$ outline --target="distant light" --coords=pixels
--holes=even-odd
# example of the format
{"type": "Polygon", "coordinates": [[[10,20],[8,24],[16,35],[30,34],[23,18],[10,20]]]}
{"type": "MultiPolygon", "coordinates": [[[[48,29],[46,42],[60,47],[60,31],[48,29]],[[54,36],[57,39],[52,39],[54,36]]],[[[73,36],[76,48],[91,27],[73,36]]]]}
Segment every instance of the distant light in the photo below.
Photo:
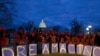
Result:
{"type": "Polygon", "coordinates": [[[87,32],[88,35],[90,32],[87,32]]]}
{"type": "Polygon", "coordinates": [[[89,31],[89,28],[87,26],[86,30],[89,31]]]}
{"type": "Polygon", "coordinates": [[[90,26],[89,24],[88,28],[92,28],[91,24],[90,26]]]}
{"type": "Polygon", "coordinates": [[[88,25],[86,29],[87,32],[85,33],[89,34],[91,31],[92,26],[90,25],[88,25]]]}

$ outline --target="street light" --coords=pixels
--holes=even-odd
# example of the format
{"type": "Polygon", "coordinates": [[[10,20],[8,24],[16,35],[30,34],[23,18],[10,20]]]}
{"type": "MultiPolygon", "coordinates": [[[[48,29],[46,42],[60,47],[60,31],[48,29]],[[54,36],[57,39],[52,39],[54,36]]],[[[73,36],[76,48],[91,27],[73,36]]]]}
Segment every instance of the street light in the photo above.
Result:
{"type": "Polygon", "coordinates": [[[89,28],[87,26],[86,31],[89,31],[89,28]]]}
{"type": "Polygon", "coordinates": [[[91,24],[90,26],[89,24],[88,28],[92,28],[91,24]]]}
{"type": "Polygon", "coordinates": [[[91,31],[92,26],[90,25],[88,25],[88,26],[86,29],[88,35],[91,31]]]}

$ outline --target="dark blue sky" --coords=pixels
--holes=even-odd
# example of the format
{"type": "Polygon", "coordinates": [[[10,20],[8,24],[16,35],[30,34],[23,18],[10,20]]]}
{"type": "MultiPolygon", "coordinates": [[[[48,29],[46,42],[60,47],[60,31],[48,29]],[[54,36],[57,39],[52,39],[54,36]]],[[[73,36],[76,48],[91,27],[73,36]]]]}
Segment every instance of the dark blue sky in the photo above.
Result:
{"type": "Polygon", "coordinates": [[[25,22],[32,21],[34,21],[35,25],[39,25],[40,22],[43,18],[45,22],[46,22],[47,26],[60,25],[64,27],[69,27],[70,21],[75,18],[76,18],[80,21],[84,23],[85,26],[90,25],[96,26],[100,26],[100,0],[16,0],[16,8],[17,12],[15,13],[19,16],[15,18],[14,23],[15,24],[21,24],[25,22]],[[21,23],[18,23],[19,22],[21,23]]]}

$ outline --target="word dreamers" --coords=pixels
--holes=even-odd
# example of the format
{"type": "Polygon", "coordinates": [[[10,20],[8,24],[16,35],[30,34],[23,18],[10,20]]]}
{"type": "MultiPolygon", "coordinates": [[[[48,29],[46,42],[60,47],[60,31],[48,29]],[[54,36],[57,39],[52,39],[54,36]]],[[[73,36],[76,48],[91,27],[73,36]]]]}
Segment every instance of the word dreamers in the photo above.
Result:
{"type": "Polygon", "coordinates": [[[33,43],[35,44],[23,45],[11,46],[3,47],[1,48],[2,54],[2,56],[33,56],[38,54],[38,49],[40,51],[41,48],[41,53],[44,54],[57,53],[61,53],[76,54],[81,54],[87,56],[100,56],[100,47],[95,46],[91,46],[87,45],[85,46],[81,44],[77,45],[72,44],[60,43],[49,43],[51,44],[47,43],[37,44],[33,43]]]}

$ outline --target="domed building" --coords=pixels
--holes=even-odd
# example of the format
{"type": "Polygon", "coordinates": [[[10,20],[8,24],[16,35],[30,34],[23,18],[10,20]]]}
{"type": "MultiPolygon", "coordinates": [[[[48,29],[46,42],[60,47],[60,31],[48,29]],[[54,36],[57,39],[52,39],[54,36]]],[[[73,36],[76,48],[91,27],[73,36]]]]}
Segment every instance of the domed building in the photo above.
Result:
{"type": "Polygon", "coordinates": [[[39,25],[39,31],[46,31],[47,26],[46,25],[43,19],[42,19],[39,25]]]}
{"type": "Polygon", "coordinates": [[[47,27],[43,19],[42,20],[39,25],[39,28],[47,28],[47,27]]]}

